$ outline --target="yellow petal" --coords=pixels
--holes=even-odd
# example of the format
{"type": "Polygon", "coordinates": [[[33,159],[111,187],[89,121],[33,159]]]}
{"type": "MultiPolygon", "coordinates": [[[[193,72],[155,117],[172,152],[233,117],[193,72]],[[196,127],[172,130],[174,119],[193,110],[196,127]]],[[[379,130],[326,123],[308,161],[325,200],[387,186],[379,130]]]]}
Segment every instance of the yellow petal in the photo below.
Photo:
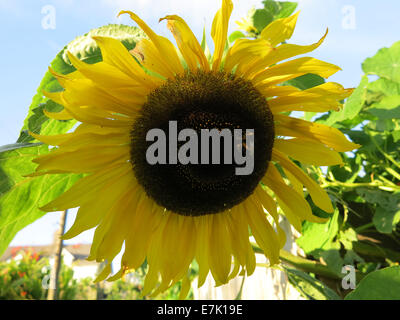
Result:
{"type": "Polygon", "coordinates": [[[293,189],[301,195],[304,196],[303,184],[289,171],[284,168],[282,168],[291,185],[293,189]]]}
{"type": "Polygon", "coordinates": [[[168,20],[168,27],[174,36],[181,52],[190,69],[195,71],[198,67],[198,62],[204,71],[209,71],[210,67],[204,52],[195,36],[184,20],[180,17],[176,15],[169,15],[159,20],[161,21],[165,19],[168,20]]]}
{"type": "Polygon", "coordinates": [[[225,221],[225,217],[223,213],[214,215],[213,220],[209,242],[205,245],[210,245],[209,260],[211,273],[216,281],[217,285],[227,283],[230,272],[232,259],[231,256],[231,248],[229,238],[229,232],[225,221]]]}
{"type": "MultiPolygon", "coordinates": [[[[277,203],[282,210],[285,216],[289,221],[292,226],[298,231],[301,232],[302,226],[302,222],[304,219],[291,210],[291,208],[286,205],[285,204],[277,194],[275,192],[275,196],[277,203]]],[[[284,184],[286,184],[285,183],[281,175],[274,165],[270,164],[268,167],[268,169],[267,173],[271,179],[279,183],[284,184]]],[[[271,187],[267,186],[268,181],[264,179],[262,182],[269,189],[273,191],[271,187]]],[[[301,193],[301,197],[303,198],[303,193],[301,193]]]]}
{"type": "Polygon", "coordinates": [[[263,206],[265,210],[267,210],[269,214],[273,217],[278,233],[280,244],[283,247],[286,242],[286,236],[284,230],[280,227],[279,220],[279,216],[277,211],[277,207],[275,202],[267,192],[259,185],[256,189],[254,195],[259,203],[263,206]]]}
{"type": "MultiPolygon", "coordinates": [[[[121,108],[121,111],[126,107],[108,95],[103,91],[92,86],[91,83],[83,82],[81,86],[68,80],[64,83],[73,91],[67,91],[60,92],[58,97],[64,106],[66,112],[76,119],[83,122],[90,121],[89,119],[93,119],[95,125],[106,126],[108,122],[117,123],[110,126],[120,126],[131,125],[132,119],[126,116],[122,116],[121,114],[116,114],[98,107],[98,104],[92,107],[86,106],[85,103],[93,104],[93,100],[99,102],[103,108],[117,110],[121,108]],[[103,104],[101,99],[96,98],[96,94],[98,94],[104,98],[103,104]],[[85,92],[79,93],[83,88],[87,89],[86,94],[89,96],[85,96],[85,92]],[[78,94],[72,90],[75,88],[78,90],[78,94]]],[[[128,108],[126,112],[136,116],[136,111],[132,108],[128,108]]]]}
{"type": "Polygon", "coordinates": [[[302,111],[325,112],[336,109],[337,110],[340,105],[339,101],[349,97],[352,93],[354,89],[344,89],[339,83],[328,82],[313,88],[302,91],[294,92],[287,95],[275,98],[268,101],[269,106],[274,114],[275,113],[291,111],[302,111]]]}
{"type": "Polygon", "coordinates": [[[126,222],[133,213],[133,212],[126,210],[130,207],[130,203],[132,200],[132,196],[138,187],[137,185],[130,185],[121,193],[119,197],[114,203],[112,207],[108,210],[107,215],[109,214],[109,221],[105,221],[107,217],[103,220],[97,228],[96,231],[101,227],[104,222],[107,226],[99,246],[96,252],[90,255],[95,255],[97,260],[103,260],[112,261],[121,250],[123,243],[130,231],[130,226],[126,222]]]}
{"type": "Polygon", "coordinates": [[[191,287],[191,283],[189,277],[187,276],[186,275],[183,279],[180,293],[179,298],[179,300],[184,300],[187,296],[189,292],[191,287]]]}
{"type": "Polygon", "coordinates": [[[78,150],[68,151],[57,150],[45,155],[39,157],[33,160],[34,162],[39,164],[36,170],[38,171],[49,170],[63,170],[74,173],[88,173],[96,171],[113,164],[114,163],[122,163],[128,161],[130,158],[130,146],[106,146],[98,148],[97,146],[87,146],[89,147],[82,148],[78,150]]]}
{"type": "Polygon", "coordinates": [[[74,223],[68,231],[63,235],[62,239],[66,240],[74,237],[85,231],[97,226],[105,215],[112,207],[115,203],[128,188],[131,188],[137,184],[132,175],[128,174],[104,186],[99,190],[94,199],[85,203],[81,204],[74,223]],[[96,201],[96,199],[102,199],[102,201],[96,201]]]}
{"type": "Polygon", "coordinates": [[[147,75],[137,62],[134,59],[129,52],[119,40],[113,38],[97,36],[93,38],[99,46],[101,50],[103,61],[117,68],[139,83],[143,86],[148,88],[153,89],[160,84],[160,79],[155,78],[147,75]]]}
{"type": "Polygon", "coordinates": [[[130,202],[135,200],[132,196],[138,188],[138,184],[132,184],[122,192],[120,192],[117,198],[109,209],[105,213],[100,224],[96,229],[88,260],[104,261],[103,260],[112,261],[121,249],[123,241],[129,229],[129,224],[126,223],[131,213],[126,210],[130,205],[130,202]]]}
{"type": "Polygon", "coordinates": [[[262,31],[260,37],[270,42],[272,46],[276,46],[276,45],[285,41],[286,40],[291,38],[295,28],[297,22],[298,16],[300,12],[299,12],[287,18],[278,19],[271,23],[266,27],[262,31]]]}
{"type": "MultiPolygon", "coordinates": [[[[121,88],[108,91],[100,88],[92,81],[88,79],[78,79],[74,80],[63,78],[59,75],[56,76],[58,80],[62,79],[63,85],[66,90],[57,94],[57,99],[64,107],[71,106],[86,106],[124,114],[134,116],[136,116],[140,106],[141,106],[146,99],[144,93],[139,94],[133,89],[124,92],[123,100],[119,99],[111,94],[110,93],[118,94],[122,90],[121,88]]],[[[54,98],[54,95],[51,95],[50,98],[54,98]]]]}
{"type": "Polygon", "coordinates": [[[29,133],[30,135],[36,139],[44,143],[49,145],[56,146],[68,140],[72,135],[71,133],[58,135],[47,136],[43,135],[38,135],[34,133],[30,132],[29,133]]]}
{"type": "Polygon", "coordinates": [[[169,70],[171,74],[180,74],[184,72],[183,67],[176,52],[174,45],[166,38],[158,35],[141,19],[134,13],[130,11],[121,11],[118,15],[125,14],[129,14],[132,20],[134,20],[139,26],[147,35],[154,44],[157,49],[159,53],[159,57],[163,60],[165,65],[169,70]]]}
{"type": "Polygon", "coordinates": [[[82,178],[78,181],[67,191],[40,209],[47,212],[57,211],[61,211],[72,208],[78,207],[88,199],[95,196],[99,189],[124,175],[132,173],[131,164],[125,164],[123,165],[117,165],[108,167],[93,174],[82,178]]]}
{"type": "Polygon", "coordinates": [[[303,163],[319,166],[342,165],[343,163],[342,159],[338,153],[326,147],[322,144],[317,142],[312,141],[303,139],[296,138],[294,139],[275,139],[274,146],[275,149],[303,163]]]}
{"type": "Polygon", "coordinates": [[[94,281],[96,283],[100,282],[106,279],[111,272],[111,264],[107,264],[103,269],[99,275],[98,275],[94,281]]]}
{"type": "MultiPolygon", "coordinates": [[[[293,189],[284,183],[278,171],[274,165],[270,165],[268,169],[267,173],[262,180],[263,183],[274,192],[280,204],[282,203],[285,206],[292,212],[289,213],[294,213],[302,220],[307,220],[313,222],[323,222],[327,219],[322,219],[318,217],[313,215],[310,207],[307,201],[298,193],[293,189]]],[[[285,210],[285,214],[287,213],[285,210]]]]}
{"type": "Polygon", "coordinates": [[[233,8],[233,4],[231,0],[222,0],[222,6],[215,16],[212,25],[211,35],[213,39],[215,48],[213,58],[213,64],[212,69],[218,71],[220,66],[225,47],[227,38],[228,27],[229,21],[233,8]]]}
{"type": "Polygon", "coordinates": [[[43,95],[52,100],[58,104],[63,105],[64,102],[63,101],[61,97],[62,92],[48,92],[44,90],[42,91],[43,95]]]}
{"type": "Polygon", "coordinates": [[[266,98],[278,96],[284,96],[301,91],[301,90],[295,87],[291,86],[270,86],[264,85],[266,86],[259,86],[258,89],[266,98]]]}
{"type": "Polygon", "coordinates": [[[176,278],[180,279],[186,273],[195,254],[195,244],[196,234],[194,226],[194,222],[192,218],[172,213],[163,233],[163,240],[161,246],[162,253],[160,257],[161,261],[161,273],[164,281],[165,278],[169,282],[176,278]]]}
{"type": "Polygon", "coordinates": [[[252,78],[255,73],[279,62],[296,56],[310,52],[318,48],[323,42],[327,35],[328,31],[326,31],[325,35],[316,43],[309,45],[304,46],[300,45],[290,44],[283,44],[272,50],[264,57],[260,57],[257,61],[249,66],[243,75],[246,78],[252,78]]]}
{"type": "Polygon", "coordinates": [[[228,51],[225,62],[224,68],[226,73],[230,73],[235,66],[239,64],[237,73],[243,73],[242,69],[246,68],[241,65],[246,66],[255,60],[265,56],[273,49],[269,42],[263,39],[249,40],[251,39],[237,39],[234,44],[228,51]]]}
{"type": "Polygon", "coordinates": [[[101,188],[87,201],[81,204],[74,222],[70,229],[63,235],[62,240],[70,239],[76,236],[82,232],[90,229],[98,225],[106,214],[108,212],[127,190],[136,191],[138,185],[134,175],[128,173],[115,180],[101,186],[101,188]],[[100,198],[103,201],[95,201],[100,198]]]}
{"type": "Polygon", "coordinates": [[[114,275],[107,279],[107,282],[112,282],[120,279],[124,276],[125,272],[125,271],[121,266],[121,269],[114,275]]]}
{"type": "Polygon", "coordinates": [[[117,129],[119,128],[127,130],[126,128],[131,128],[133,124],[133,120],[129,118],[123,117],[110,113],[106,111],[92,108],[88,107],[81,107],[65,106],[65,109],[77,120],[84,123],[96,126],[106,127],[108,129],[113,128],[117,129]]]}
{"type": "Polygon", "coordinates": [[[252,82],[257,88],[268,85],[271,86],[297,77],[309,73],[313,73],[319,75],[324,78],[327,78],[335,73],[341,69],[337,66],[317,59],[308,57],[303,57],[305,58],[300,58],[286,62],[273,66],[265,70],[260,72],[253,78],[252,82]]]}
{"type": "Polygon", "coordinates": [[[146,69],[156,73],[165,78],[174,78],[175,74],[171,71],[165,63],[164,59],[161,58],[159,52],[153,43],[153,42],[147,39],[142,39],[137,43],[135,47],[131,52],[138,60],[142,65],[146,69]]]}
{"type": "Polygon", "coordinates": [[[73,116],[65,109],[59,112],[50,112],[44,109],[43,112],[48,118],[58,120],[72,120],[73,118],[73,116]]]}
{"type": "Polygon", "coordinates": [[[272,227],[268,221],[265,214],[262,209],[261,205],[255,202],[251,196],[243,203],[243,209],[247,217],[253,235],[257,243],[264,252],[269,260],[271,266],[272,265],[279,263],[280,242],[277,235],[272,227]]]}
{"type": "Polygon", "coordinates": [[[278,136],[288,136],[314,140],[322,143],[336,151],[343,152],[350,151],[360,147],[360,146],[349,141],[342,132],[335,128],[320,124],[311,122],[282,115],[274,115],[275,125],[275,134],[278,136]]]}
{"type": "Polygon", "coordinates": [[[272,155],[272,159],[280,164],[284,169],[288,171],[297,179],[307,188],[314,203],[319,207],[325,211],[331,213],[334,211],[331,200],[325,190],[322,189],[319,185],[283,154],[277,150],[273,149],[272,155]]]}
{"type": "Polygon", "coordinates": [[[75,134],[92,133],[98,134],[107,135],[111,133],[125,133],[130,130],[128,130],[123,127],[107,127],[86,123],[82,123],[77,126],[77,127],[74,132],[75,134]]]}
{"type": "MultiPolygon", "coordinates": [[[[252,248],[249,240],[248,223],[245,215],[244,217],[236,207],[231,209],[230,213],[226,217],[226,221],[229,229],[230,239],[231,244],[233,252],[235,259],[235,265],[240,265],[245,266],[250,275],[254,270],[255,264],[255,259],[254,252],[252,248]]],[[[231,272],[231,276],[232,276],[234,272],[231,272]]]]}
{"type": "Polygon", "coordinates": [[[196,251],[196,259],[199,265],[199,270],[198,285],[199,289],[204,283],[206,279],[209,272],[209,246],[204,244],[207,244],[209,240],[211,231],[211,226],[213,218],[213,215],[207,215],[195,218],[197,232],[198,238],[197,236],[196,251]]]}
{"type": "MultiPolygon", "coordinates": [[[[143,93],[137,94],[135,89],[125,91],[123,100],[114,96],[114,95],[118,93],[117,89],[108,91],[100,88],[93,82],[90,80],[83,79],[81,80],[72,80],[66,82],[66,89],[63,93],[63,98],[68,105],[79,106],[87,106],[127,115],[136,116],[138,111],[143,103],[147,100],[144,94],[147,90],[143,89],[143,93]]],[[[119,88],[119,92],[121,92],[122,88],[119,88]]]]}
{"type": "MultiPolygon", "coordinates": [[[[126,87],[138,85],[138,83],[126,74],[117,68],[112,65],[108,64],[104,62],[100,62],[95,64],[89,64],[82,61],[69,52],[67,52],[69,60],[70,60],[73,66],[87,78],[96,82],[100,86],[104,88],[111,88],[126,87]]],[[[69,79],[72,80],[84,80],[82,79],[69,79]]]]}
{"type": "Polygon", "coordinates": [[[153,234],[157,219],[157,216],[162,217],[162,211],[158,210],[155,204],[147,196],[143,191],[142,193],[137,195],[138,203],[132,203],[132,207],[130,210],[134,213],[127,222],[130,226],[130,231],[126,241],[126,248],[122,260],[123,264],[127,265],[129,268],[134,269],[138,268],[143,264],[153,234]]]}
{"type": "Polygon", "coordinates": [[[166,211],[157,227],[152,236],[147,255],[147,260],[149,267],[148,272],[145,279],[144,286],[142,293],[144,295],[146,295],[152,291],[156,286],[159,280],[159,276],[161,269],[161,258],[163,254],[162,249],[160,245],[162,243],[164,234],[164,230],[168,222],[169,218],[172,213],[168,211],[166,211]]]}

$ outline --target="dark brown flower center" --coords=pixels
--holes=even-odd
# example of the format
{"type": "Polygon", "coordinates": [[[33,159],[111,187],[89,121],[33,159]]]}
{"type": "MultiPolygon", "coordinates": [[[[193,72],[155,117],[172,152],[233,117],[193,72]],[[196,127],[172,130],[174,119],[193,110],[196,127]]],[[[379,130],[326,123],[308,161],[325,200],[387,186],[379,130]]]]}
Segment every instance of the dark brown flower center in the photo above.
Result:
{"type": "Polygon", "coordinates": [[[231,208],[245,200],[255,189],[266,172],[271,156],[274,139],[274,128],[273,117],[270,111],[265,97],[256,90],[250,82],[224,73],[204,72],[188,73],[166,82],[150,94],[132,128],[131,161],[136,178],[147,194],[158,204],[173,212],[188,216],[196,216],[218,213],[231,208]],[[155,140],[145,141],[151,129],[159,129],[165,133],[166,140],[157,141],[160,147],[165,142],[165,162],[150,163],[146,155],[155,140]],[[192,138],[177,140],[177,135],[185,129],[191,129],[192,134],[197,134],[197,149],[193,156],[193,147],[189,152],[192,160],[196,158],[198,162],[181,163],[179,156],[187,153],[180,151],[192,141],[192,138]],[[228,136],[219,138],[220,144],[215,148],[211,137],[206,148],[202,134],[213,129],[228,136]],[[235,150],[252,163],[253,167],[249,174],[238,174],[238,167],[245,167],[248,163],[237,164],[235,150]],[[216,150],[220,152],[219,162],[213,162],[216,150]],[[176,123],[176,133],[171,133],[171,122],[176,123]]]}

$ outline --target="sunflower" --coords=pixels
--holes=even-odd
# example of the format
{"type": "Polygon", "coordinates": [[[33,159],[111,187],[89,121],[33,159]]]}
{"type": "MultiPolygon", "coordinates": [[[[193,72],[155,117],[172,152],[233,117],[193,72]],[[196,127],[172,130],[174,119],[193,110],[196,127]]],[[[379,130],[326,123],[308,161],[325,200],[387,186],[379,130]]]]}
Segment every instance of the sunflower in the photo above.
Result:
{"type": "Polygon", "coordinates": [[[224,284],[239,274],[251,275],[255,268],[255,254],[249,238],[251,234],[272,265],[279,263],[279,252],[285,242],[285,235],[278,222],[278,206],[292,225],[300,232],[302,221],[321,222],[325,220],[313,215],[303,193],[304,186],[315,205],[327,212],[334,212],[330,198],[293,160],[310,165],[342,165],[339,153],[358,148],[337,129],[291,117],[290,111],[326,112],[339,109],[341,101],[352,93],[352,89],[344,89],[340,84],[329,82],[303,91],[282,82],[310,73],[327,78],[341,69],[336,66],[310,57],[282,61],[311,51],[319,47],[326,35],[315,44],[304,46],[283,43],[290,38],[294,30],[298,14],[272,22],[261,33],[258,39],[239,39],[226,51],[228,23],[233,7],[231,0],[224,0],[213,21],[211,34],[215,48],[212,57],[207,58],[202,47],[184,20],[175,14],[164,17],[177,43],[177,48],[166,38],[158,35],[134,13],[125,10],[120,13],[129,15],[149,37],[138,43],[131,53],[118,40],[107,37],[93,37],[102,51],[103,62],[88,65],[69,53],[69,59],[77,71],[66,75],[51,71],[65,90],[44,95],[65,107],[60,113],[46,113],[48,117],[59,120],[76,119],[80,123],[73,132],[54,136],[32,135],[39,140],[54,147],[51,152],[34,160],[38,165],[34,175],[66,173],[81,173],[85,175],[63,194],[42,208],[46,212],[79,207],[75,222],[62,239],[71,239],[86,230],[96,227],[89,259],[107,264],[96,280],[115,280],[147,263],[148,267],[142,294],[158,294],[182,279],[182,298],[186,295],[190,287],[188,271],[192,263],[197,262],[199,267],[199,286],[203,285],[210,271],[217,285],[224,284]],[[250,175],[236,175],[233,165],[187,164],[176,163],[151,165],[146,160],[146,133],[153,128],[167,129],[171,120],[177,121],[180,128],[254,129],[254,169],[250,175]],[[120,271],[110,277],[111,263],[125,244],[120,271]]]}

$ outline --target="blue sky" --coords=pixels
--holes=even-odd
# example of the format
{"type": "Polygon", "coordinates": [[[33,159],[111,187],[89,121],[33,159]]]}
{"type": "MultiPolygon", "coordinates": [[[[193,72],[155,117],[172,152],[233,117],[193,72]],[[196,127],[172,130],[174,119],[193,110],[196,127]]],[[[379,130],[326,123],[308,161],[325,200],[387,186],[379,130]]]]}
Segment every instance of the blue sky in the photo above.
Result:
{"type": "MultiPolygon", "coordinates": [[[[178,14],[185,18],[199,39],[205,24],[208,35],[214,14],[220,5],[220,1],[212,0],[86,0],[82,1],[74,0],[0,0],[0,26],[1,50],[0,69],[2,73],[0,80],[0,146],[15,142],[33,96],[50,62],[66,43],[91,29],[110,23],[133,24],[127,17],[115,18],[119,10],[126,9],[134,11],[159,33],[172,39],[164,23],[158,23],[158,19],[168,14],[178,14]],[[55,9],[55,29],[44,29],[42,23],[45,16],[42,12],[43,8],[50,5],[55,9]]],[[[364,59],[374,55],[378,49],[390,46],[400,39],[400,20],[397,15],[400,10],[400,1],[394,0],[373,1],[367,0],[300,0],[298,8],[301,12],[295,33],[290,43],[309,44],[318,41],[328,27],[329,34],[323,45],[311,55],[317,58],[339,65],[343,70],[329,79],[350,87],[356,87],[362,74],[361,64],[364,59]]],[[[13,241],[12,245],[42,244],[51,242],[58,224],[59,214],[51,213],[21,231],[13,241]]],[[[233,0],[235,6],[229,31],[236,30],[234,21],[244,16],[252,6],[261,7],[261,0],[233,0]]],[[[94,232],[90,231],[73,240],[69,243],[89,242],[94,232]]],[[[72,209],[68,221],[68,227],[72,223],[75,213],[72,209]]]]}

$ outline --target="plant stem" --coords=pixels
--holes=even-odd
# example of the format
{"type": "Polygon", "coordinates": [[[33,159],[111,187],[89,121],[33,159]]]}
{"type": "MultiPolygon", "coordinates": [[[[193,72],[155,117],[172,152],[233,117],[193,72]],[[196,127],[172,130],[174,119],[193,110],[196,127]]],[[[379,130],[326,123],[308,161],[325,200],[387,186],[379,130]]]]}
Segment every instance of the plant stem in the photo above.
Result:
{"type": "Polygon", "coordinates": [[[376,180],[374,182],[364,183],[348,183],[336,181],[332,182],[327,182],[320,186],[323,188],[330,187],[356,188],[361,187],[376,187],[382,190],[389,191],[400,191],[400,186],[387,186],[380,183],[376,180]]]}
{"type": "Polygon", "coordinates": [[[372,141],[377,149],[384,155],[384,157],[394,164],[394,165],[400,169],[400,164],[392,157],[383,150],[376,141],[373,136],[373,135],[368,132],[372,141]]]}
{"type": "Polygon", "coordinates": [[[68,210],[66,210],[61,214],[60,221],[60,227],[55,238],[55,249],[54,262],[51,270],[50,281],[50,287],[49,285],[47,300],[57,300],[58,281],[61,264],[63,244],[63,240],[61,238],[65,231],[65,227],[68,210]]]}
{"type": "MultiPolygon", "coordinates": [[[[341,279],[341,276],[320,263],[315,261],[309,260],[305,258],[294,255],[284,250],[280,250],[280,257],[281,261],[287,264],[295,267],[303,271],[307,272],[311,272],[328,278],[335,279],[341,279]]],[[[253,245],[253,248],[256,253],[264,253],[262,249],[257,246],[253,245]]]]}
{"type": "Polygon", "coordinates": [[[400,261],[400,252],[396,251],[378,246],[378,245],[366,242],[356,241],[357,242],[353,242],[353,249],[356,253],[367,256],[372,257],[383,259],[388,258],[393,261],[397,261],[396,262],[400,261]]]}
{"type": "Polygon", "coordinates": [[[366,224],[355,229],[356,232],[359,233],[368,229],[371,227],[374,227],[374,223],[372,222],[367,224],[366,224]]]}
{"type": "Polygon", "coordinates": [[[389,167],[388,168],[387,166],[386,171],[396,178],[396,179],[400,180],[400,174],[396,172],[396,171],[389,167]]]}

